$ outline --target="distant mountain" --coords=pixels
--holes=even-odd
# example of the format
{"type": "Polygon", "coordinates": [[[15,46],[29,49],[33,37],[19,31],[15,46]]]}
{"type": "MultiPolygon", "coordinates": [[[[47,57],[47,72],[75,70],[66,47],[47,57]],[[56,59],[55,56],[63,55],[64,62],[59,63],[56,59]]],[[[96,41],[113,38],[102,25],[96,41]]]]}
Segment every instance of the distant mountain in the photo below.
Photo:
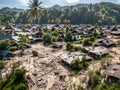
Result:
{"type": "Polygon", "coordinates": [[[76,5],[66,6],[54,5],[55,6],[48,8],[51,9],[66,9],[70,7],[75,8],[86,7],[90,5],[91,4],[78,4],[76,5]]]}
{"type": "Polygon", "coordinates": [[[5,7],[1,9],[0,10],[1,11],[5,11],[18,12],[22,12],[26,10],[22,9],[14,8],[5,7]]]}
{"type": "MultiPolygon", "coordinates": [[[[97,23],[101,25],[111,25],[120,24],[120,5],[118,4],[110,3],[106,3],[102,2],[104,3],[88,4],[79,4],[70,6],[66,6],[54,5],[53,7],[47,8],[44,10],[43,10],[41,18],[39,18],[40,21],[38,22],[43,24],[49,23],[53,24],[58,23],[67,23],[71,22],[73,24],[91,24],[95,25],[97,23]]],[[[6,21],[8,21],[18,23],[29,23],[28,18],[29,17],[26,17],[28,14],[27,10],[19,9],[15,8],[11,8],[5,7],[0,10],[0,19],[2,23],[6,23],[6,21]]],[[[39,21],[35,21],[37,22],[39,21]]]]}

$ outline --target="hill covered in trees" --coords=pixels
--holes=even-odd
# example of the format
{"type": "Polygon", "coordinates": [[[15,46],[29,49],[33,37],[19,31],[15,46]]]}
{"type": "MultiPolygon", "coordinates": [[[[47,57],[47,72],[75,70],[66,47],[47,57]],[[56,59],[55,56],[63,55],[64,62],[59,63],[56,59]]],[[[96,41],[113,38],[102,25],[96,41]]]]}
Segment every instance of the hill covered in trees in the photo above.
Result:
{"type": "MultiPolygon", "coordinates": [[[[93,26],[96,22],[97,23],[101,25],[105,25],[120,24],[120,5],[111,3],[100,3],[96,4],[80,4],[72,6],[62,6],[56,5],[50,8],[47,8],[43,10],[42,15],[39,19],[39,20],[35,21],[43,24],[52,23],[50,24],[59,23],[69,23],[71,22],[73,24],[93,24],[93,26]]],[[[25,12],[24,10],[20,12],[18,10],[17,12],[13,10],[12,11],[6,10],[0,10],[0,20],[2,23],[6,23],[7,20],[8,22],[8,20],[13,23],[26,23],[30,22],[27,16],[28,13],[27,10],[25,12]]]]}

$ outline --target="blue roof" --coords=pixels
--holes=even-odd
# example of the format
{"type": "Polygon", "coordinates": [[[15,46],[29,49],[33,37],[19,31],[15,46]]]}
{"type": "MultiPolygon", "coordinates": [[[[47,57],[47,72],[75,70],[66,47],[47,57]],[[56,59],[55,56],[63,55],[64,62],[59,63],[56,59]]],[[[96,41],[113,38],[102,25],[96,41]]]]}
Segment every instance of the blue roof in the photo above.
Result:
{"type": "Polygon", "coordinates": [[[11,35],[7,35],[5,36],[0,36],[0,40],[7,39],[11,39],[12,36],[11,35]]]}
{"type": "Polygon", "coordinates": [[[3,51],[2,54],[3,57],[6,57],[8,55],[8,51],[3,51]]]}

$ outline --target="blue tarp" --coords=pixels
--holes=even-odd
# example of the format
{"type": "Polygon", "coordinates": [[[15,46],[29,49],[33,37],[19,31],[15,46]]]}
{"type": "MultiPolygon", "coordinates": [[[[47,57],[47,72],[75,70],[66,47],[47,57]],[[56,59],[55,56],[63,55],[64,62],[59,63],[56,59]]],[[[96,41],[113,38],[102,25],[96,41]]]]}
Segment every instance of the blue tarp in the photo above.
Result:
{"type": "Polygon", "coordinates": [[[3,51],[2,54],[3,57],[6,57],[7,56],[9,52],[7,51],[3,51]]]}
{"type": "Polygon", "coordinates": [[[12,36],[11,35],[7,35],[5,36],[0,36],[0,40],[7,39],[11,39],[12,36]]]}

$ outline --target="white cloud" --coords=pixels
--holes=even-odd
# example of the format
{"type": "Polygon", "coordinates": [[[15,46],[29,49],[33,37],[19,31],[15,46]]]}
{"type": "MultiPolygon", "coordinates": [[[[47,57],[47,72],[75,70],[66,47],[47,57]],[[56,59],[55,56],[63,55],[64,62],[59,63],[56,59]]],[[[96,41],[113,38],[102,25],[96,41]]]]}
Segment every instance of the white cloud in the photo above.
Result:
{"type": "Polygon", "coordinates": [[[23,4],[21,5],[27,6],[29,1],[30,0],[19,0],[20,2],[21,3],[23,4]]]}
{"type": "Polygon", "coordinates": [[[79,1],[80,0],[65,0],[69,3],[75,3],[79,1]]]}
{"type": "Polygon", "coordinates": [[[120,3],[120,0],[118,0],[117,3],[120,3]]]}

